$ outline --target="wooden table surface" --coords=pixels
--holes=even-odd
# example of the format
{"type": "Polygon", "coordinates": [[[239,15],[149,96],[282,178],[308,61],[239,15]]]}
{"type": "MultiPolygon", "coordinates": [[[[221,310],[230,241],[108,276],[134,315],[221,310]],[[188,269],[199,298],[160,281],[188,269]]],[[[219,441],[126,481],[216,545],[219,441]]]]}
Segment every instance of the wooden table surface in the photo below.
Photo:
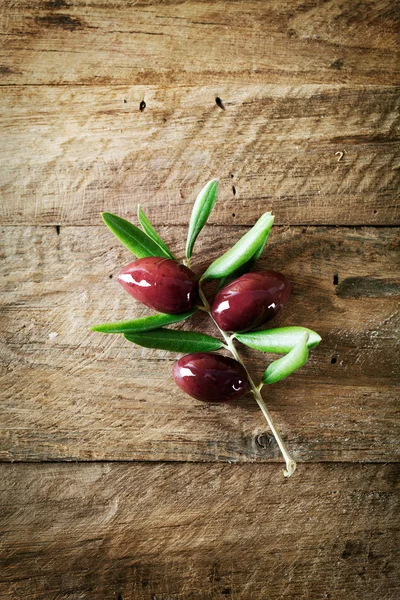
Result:
{"type": "MultiPolygon", "coordinates": [[[[398,432],[399,230],[399,4],[392,0],[286,0],[213,1],[1,0],[0,84],[1,96],[2,398],[0,406],[1,538],[0,598],[16,600],[137,600],[268,599],[393,600],[400,597],[398,518],[399,436],[398,432]],[[300,466],[289,481],[281,477],[281,456],[252,397],[230,405],[207,405],[182,394],[170,378],[174,354],[132,346],[121,337],[88,332],[90,324],[148,314],[119,287],[114,276],[132,257],[101,223],[100,212],[106,210],[134,220],[138,202],[175,252],[182,257],[191,205],[201,187],[212,177],[220,177],[219,200],[199,240],[193,268],[198,272],[242,235],[263,211],[272,210],[277,219],[259,267],[281,269],[293,283],[293,295],[275,325],[304,325],[318,331],[324,339],[304,369],[264,393],[270,411],[300,466]]],[[[248,349],[243,352],[252,372],[261,374],[266,358],[248,349]]],[[[198,330],[214,332],[201,314],[193,319],[198,330]]]]}

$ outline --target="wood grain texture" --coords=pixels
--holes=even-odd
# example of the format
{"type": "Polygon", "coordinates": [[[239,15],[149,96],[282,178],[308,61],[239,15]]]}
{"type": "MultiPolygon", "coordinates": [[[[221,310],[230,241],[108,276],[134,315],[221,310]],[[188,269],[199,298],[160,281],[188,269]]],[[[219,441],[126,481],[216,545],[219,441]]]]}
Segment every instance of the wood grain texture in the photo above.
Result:
{"type": "Polygon", "coordinates": [[[294,0],[286,2],[275,0],[222,2],[211,0],[203,2],[162,1],[128,2],[118,0],[24,1],[2,0],[2,20],[1,79],[4,84],[107,84],[112,83],[163,84],[231,83],[240,80],[242,84],[258,81],[264,83],[336,83],[385,84],[399,83],[398,40],[399,4],[390,0],[351,2],[312,0],[294,0]]]}
{"type": "MultiPolygon", "coordinates": [[[[3,460],[201,460],[260,461],[280,460],[276,444],[268,437],[262,416],[250,397],[235,405],[209,405],[191,399],[176,388],[171,376],[174,354],[136,347],[120,337],[88,332],[89,324],[139,317],[149,312],[121,289],[114,277],[132,257],[105,227],[61,227],[58,235],[54,227],[4,228],[2,329],[5,343],[1,352],[3,379],[1,454],[3,460]]],[[[302,325],[317,330],[325,339],[304,369],[286,381],[265,390],[267,402],[297,460],[392,461],[399,456],[397,367],[398,303],[400,288],[398,268],[398,230],[394,228],[274,228],[266,255],[260,260],[259,267],[281,269],[293,283],[293,293],[287,308],[273,324],[302,325]]],[[[206,227],[197,243],[193,266],[198,272],[245,232],[245,227],[206,227]]],[[[179,257],[183,255],[186,229],[166,226],[159,231],[179,257]]],[[[250,368],[259,378],[270,358],[266,355],[241,348],[250,368]]],[[[178,325],[216,334],[205,314],[199,313],[191,322],[178,325]]]]}
{"type": "MultiPolygon", "coordinates": [[[[287,0],[128,0],[0,0],[0,130],[1,316],[0,375],[0,598],[6,600],[275,600],[397,600],[400,594],[398,523],[398,365],[399,297],[398,240],[400,179],[398,1],[287,0]],[[230,245],[265,211],[272,209],[277,218],[268,252],[259,265],[284,271],[295,285],[290,304],[274,324],[301,324],[319,331],[324,339],[305,368],[286,381],[265,390],[267,405],[299,465],[294,478],[285,481],[277,464],[283,462],[260,412],[249,396],[238,404],[209,406],[183,395],[171,380],[172,354],[138,348],[118,337],[89,333],[89,324],[144,315],[147,311],[120,290],[114,276],[132,258],[100,224],[101,209],[132,218],[138,201],[176,253],[183,255],[186,225],[196,193],[210,177],[220,177],[219,200],[208,227],[199,239],[194,267],[198,272],[230,245]],[[56,464],[6,464],[12,461],[61,461],[56,464]]],[[[260,376],[270,358],[242,348],[250,372],[260,376]]],[[[199,313],[190,326],[214,334],[211,324],[199,313]]]]}
{"type": "Polygon", "coordinates": [[[273,465],[127,464],[75,465],[1,465],[0,470],[2,552],[0,575],[0,592],[3,599],[56,600],[200,600],[211,599],[260,600],[271,599],[356,600],[397,599],[400,593],[398,517],[399,509],[399,465],[304,465],[292,479],[285,481],[273,465]]]}
{"type": "Polygon", "coordinates": [[[139,86],[107,87],[10,87],[2,89],[2,158],[0,162],[1,224],[99,224],[101,211],[106,210],[127,217],[135,213],[137,203],[142,202],[154,224],[187,224],[196,194],[210,178],[219,177],[221,181],[218,203],[209,220],[215,224],[252,224],[261,212],[272,208],[278,224],[382,225],[399,223],[400,151],[400,87],[378,87],[302,85],[223,85],[204,87],[161,87],[139,86]],[[216,96],[223,98],[225,111],[215,104],[216,96]],[[140,110],[141,101],[146,101],[146,109],[140,110]]]}

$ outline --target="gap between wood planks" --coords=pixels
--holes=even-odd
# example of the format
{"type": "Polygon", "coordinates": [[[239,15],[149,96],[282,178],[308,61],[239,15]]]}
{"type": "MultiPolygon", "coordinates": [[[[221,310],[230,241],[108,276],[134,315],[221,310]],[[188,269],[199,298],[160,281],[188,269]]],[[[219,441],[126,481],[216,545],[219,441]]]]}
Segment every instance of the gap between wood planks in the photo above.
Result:
{"type": "MultiPolygon", "coordinates": [[[[233,467],[237,466],[245,468],[249,466],[270,467],[276,466],[279,470],[280,466],[284,467],[284,462],[278,458],[276,461],[264,462],[259,462],[255,461],[251,462],[219,461],[210,462],[202,459],[185,460],[161,459],[151,459],[146,460],[142,459],[106,459],[102,458],[96,459],[82,459],[84,458],[68,459],[61,458],[57,459],[46,459],[24,460],[19,459],[5,460],[0,458],[0,464],[12,466],[19,465],[30,465],[63,464],[67,465],[82,464],[141,464],[145,465],[150,464],[155,466],[166,464],[175,465],[190,464],[215,466],[216,465],[229,467],[233,467]]],[[[351,465],[358,465],[362,466],[375,465],[387,466],[400,464],[400,460],[352,460],[354,461],[346,460],[331,460],[298,460],[297,462],[305,468],[309,465],[339,465],[344,467],[351,465]]]]}
{"type": "MultiPolygon", "coordinates": [[[[306,228],[310,227],[317,228],[322,228],[335,230],[342,229],[361,229],[365,228],[374,229],[394,229],[400,227],[400,220],[399,223],[387,224],[342,224],[338,225],[314,223],[279,224],[274,224],[274,230],[281,229],[306,228]]],[[[38,223],[30,225],[13,223],[0,225],[3,228],[23,228],[27,227],[48,228],[56,228],[57,235],[61,235],[61,230],[68,227],[71,228],[99,227],[102,223],[97,223],[48,223],[38,223]]],[[[246,227],[250,229],[252,226],[242,223],[207,223],[206,227],[222,227],[226,226],[232,229],[246,227]]],[[[174,228],[188,226],[187,221],[180,223],[175,221],[174,223],[164,222],[163,226],[174,228]]],[[[135,221],[131,218],[128,218],[129,221],[135,221]]]]}

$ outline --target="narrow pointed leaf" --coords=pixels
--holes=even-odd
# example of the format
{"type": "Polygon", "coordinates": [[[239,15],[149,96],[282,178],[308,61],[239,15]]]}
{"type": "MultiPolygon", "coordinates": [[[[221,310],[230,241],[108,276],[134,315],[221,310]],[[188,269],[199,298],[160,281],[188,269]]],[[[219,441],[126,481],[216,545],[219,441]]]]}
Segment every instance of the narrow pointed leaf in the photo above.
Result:
{"type": "Polygon", "coordinates": [[[214,206],[216,200],[218,188],[218,179],[213,179],[206,184],[197,197],[193,207],[189,225],[186,249],[186,258],[191,259],[194,244],[201,230],[204,226],[214,206]]]}
{"type": "Polygon", "coordinates": [[[267,243],[270,231],[271,228],[270,228],[266,230],[264,238],[262,242],[257,250],[250,260],[254,262],[260,258],[264,250],[267,243]]]}
{"type": "Polygon", "coordinates": [[[157,244],[164,254],[165,256],[174,260],[177,260],[168,247],[158,235],[148,219],[139,205],[138,206],[138,220],[143,230],[147,235],[150,238],[157,244]]]}
{"type": "Polygon", "coordinates": [[[201,279],[217,279],[229,275],[240,267],[249,260],[259,250],[271,228],[273,224],[274,218],[269,212],[263,214],[252,228],[229,250],[223,255],[217,259],[211,264],[203,275],[201,279]]]}
{"type": "Polygon", "coordinates": [[[161,248],[150,238],[136,226],[122,218],[107,212],[103,212],[102,215],[103,220],[106,225],[119,240],[138,258],[142,258],[150,256],[154,256],[165,257],[165,254],[161,248]]]}
{"type": "Polygon", "coordinates": [[[318,345],[322,338],[315,332],[307,328],[306,327],[287,327],[244,333],[237,333],[234,337],[247,346],[257,350],[265,352],[286,354],[292,350],[301,340],[305,333],[309,336],[307,344],[309,349],[318,345]]]}
{"type": "Polygon", "coordinates": [[[262,383],[267,384],[275,383],[287,377],[305,364],[308,359],[308,351],[307,342],[309,337],[307,333],[302,333],[301,337],[295,347],[285,356],[271,363],[266,370],[262,379],[262,383]]]}
{"type": "Polygon", "coordinates": [[[101,324],[91,327],[92,331],[107,333],[123,333],[148,331],[158,329],[166,325],[181,321],[191,316],[196,311],[194,310],[188,312],[174,315],[166,314],[162,313],[148,316],[132,320],[101,324]]]}
{"type": "Polygon", "coordinates": [[[219,349],[223,345],[221,341],[212,337],[198,332],[174,330],[165,328],[161,328],[153,331],[129,333],[123,335],[129,341],[148,348],[154,348],[182,353],[202,352],[206,352],[219,349]]]}
{"type": "Polygon", "coordinates": [[[220,279],[217,287],[217,291],[221,289],[232,281],[236,279],[242,275],[250,271],[250,270],[254,264],[260,257],[265,248],[269,235],[270,230],[268,230],[265,235],[265,239],[255,253],[250,259],[229,275],[225,276],[220,279]]]}

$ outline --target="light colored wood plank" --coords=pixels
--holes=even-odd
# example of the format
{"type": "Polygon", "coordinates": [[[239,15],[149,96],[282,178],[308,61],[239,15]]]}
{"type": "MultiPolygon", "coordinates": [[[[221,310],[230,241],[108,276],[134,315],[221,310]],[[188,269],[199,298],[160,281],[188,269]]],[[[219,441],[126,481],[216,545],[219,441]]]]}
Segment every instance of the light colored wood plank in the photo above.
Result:
{"type": "Polygon", "coordinates": [[[0,465],[2,553],[0,575],[0,590],[2,599],[47,600],[52,597],[61,600],[159,600],[194,600],[231,598],[237,600],[293,599],[368,600],[396,600],[400,594],[398,521],[399,505],[398,485],[399,467],[395,465],[304,465],[291,480],[284,480],[273,465],[263,465],[137,464],[43,465],[0,465]]]}
{"type": "Polygon", "coordinates": [[[137,203],[141,202],[155,224],[187,224],[196,194],[209,178],[221,178],[219,200],[211,216],[212,224],[252,224],[261,212],[272,209],[278,224],[347,224],[354,225],[398,223],[400,174],[399,112],[400,88],[303,85],[299,86],[255,85],[219,86],[172,88],[134,86],[114,87],[12,87],[3,89],[2,143],[3,153],[0,164],[1,218],[2,224],[100,224],[100,211],[107,210],[128,217],[135,213],[137,203]],[[218,93],[223,99],[227,110],[222,110],[214,103],[218,93]],[[138,109],[143,98],[148,103],[143,113],[138,109]],[[346,152],[339,163],[336,152],[346,152]]]}
{"type": "Polygon", "coordinates": [[[333,83],[388,84],[399,81],[398,44],[398,3],[388,0],[343,3],[339,0],[324,2],[293,0],[284,3],[279,0],[226,2],[218,0],[183,2],[136,2],[92,0],[83,2],[76,0],[36,1],[18,2],[2,0],[2,47],[0,58],[2,83],[13,84],[89,84],[130,83],[195,85],[218,81],[222,83],[240,82],[244,84],[256,81],[286,83],[333,83]]]}
{"type": "MultiPolygon", "coordinates": [[[[55,227],[9,228],[3,229],[2,328],[5,343],[1,352],[3,379],[1,455],[2,460],[81,459],[207,460],[260,461],[280,460],[276,445],[259,435],[266,431],[262,415],[249,396],[236,405],[207,405],[184,395],[174,384],[171,373],[175,355],[136,347],[119,337],[88,332],[89,324],[137,317],[148,312],[123,291],[113,277],[132,257],[105,227],[62,227],[58,236],[55,227]]],[[[298,460],[389,461],[398,458],[396,373],[399,283],[396,268],[398,236],[397,229],[274,228],[267,252],[258,267],[282,270],[293,283],[293,294],[285,312],[271,324],[305,325],[318,331],[325,338],[305,368],[287,380],[265,390],[267,402],[292,451],[298,460]]],[[[214,227],[204,229],[196,247],[194,268],[199,274],[206,264],[229,247],[247,229],[214,227]]],[[[184,252],[185,228],[166,226],[159,231],[180,257],[184,252]]],[[[250,370],[259,377],[271,357],[243,349],[250,370]]],[[[183,325],[216,334],[204,313],[183,325]]]]}

